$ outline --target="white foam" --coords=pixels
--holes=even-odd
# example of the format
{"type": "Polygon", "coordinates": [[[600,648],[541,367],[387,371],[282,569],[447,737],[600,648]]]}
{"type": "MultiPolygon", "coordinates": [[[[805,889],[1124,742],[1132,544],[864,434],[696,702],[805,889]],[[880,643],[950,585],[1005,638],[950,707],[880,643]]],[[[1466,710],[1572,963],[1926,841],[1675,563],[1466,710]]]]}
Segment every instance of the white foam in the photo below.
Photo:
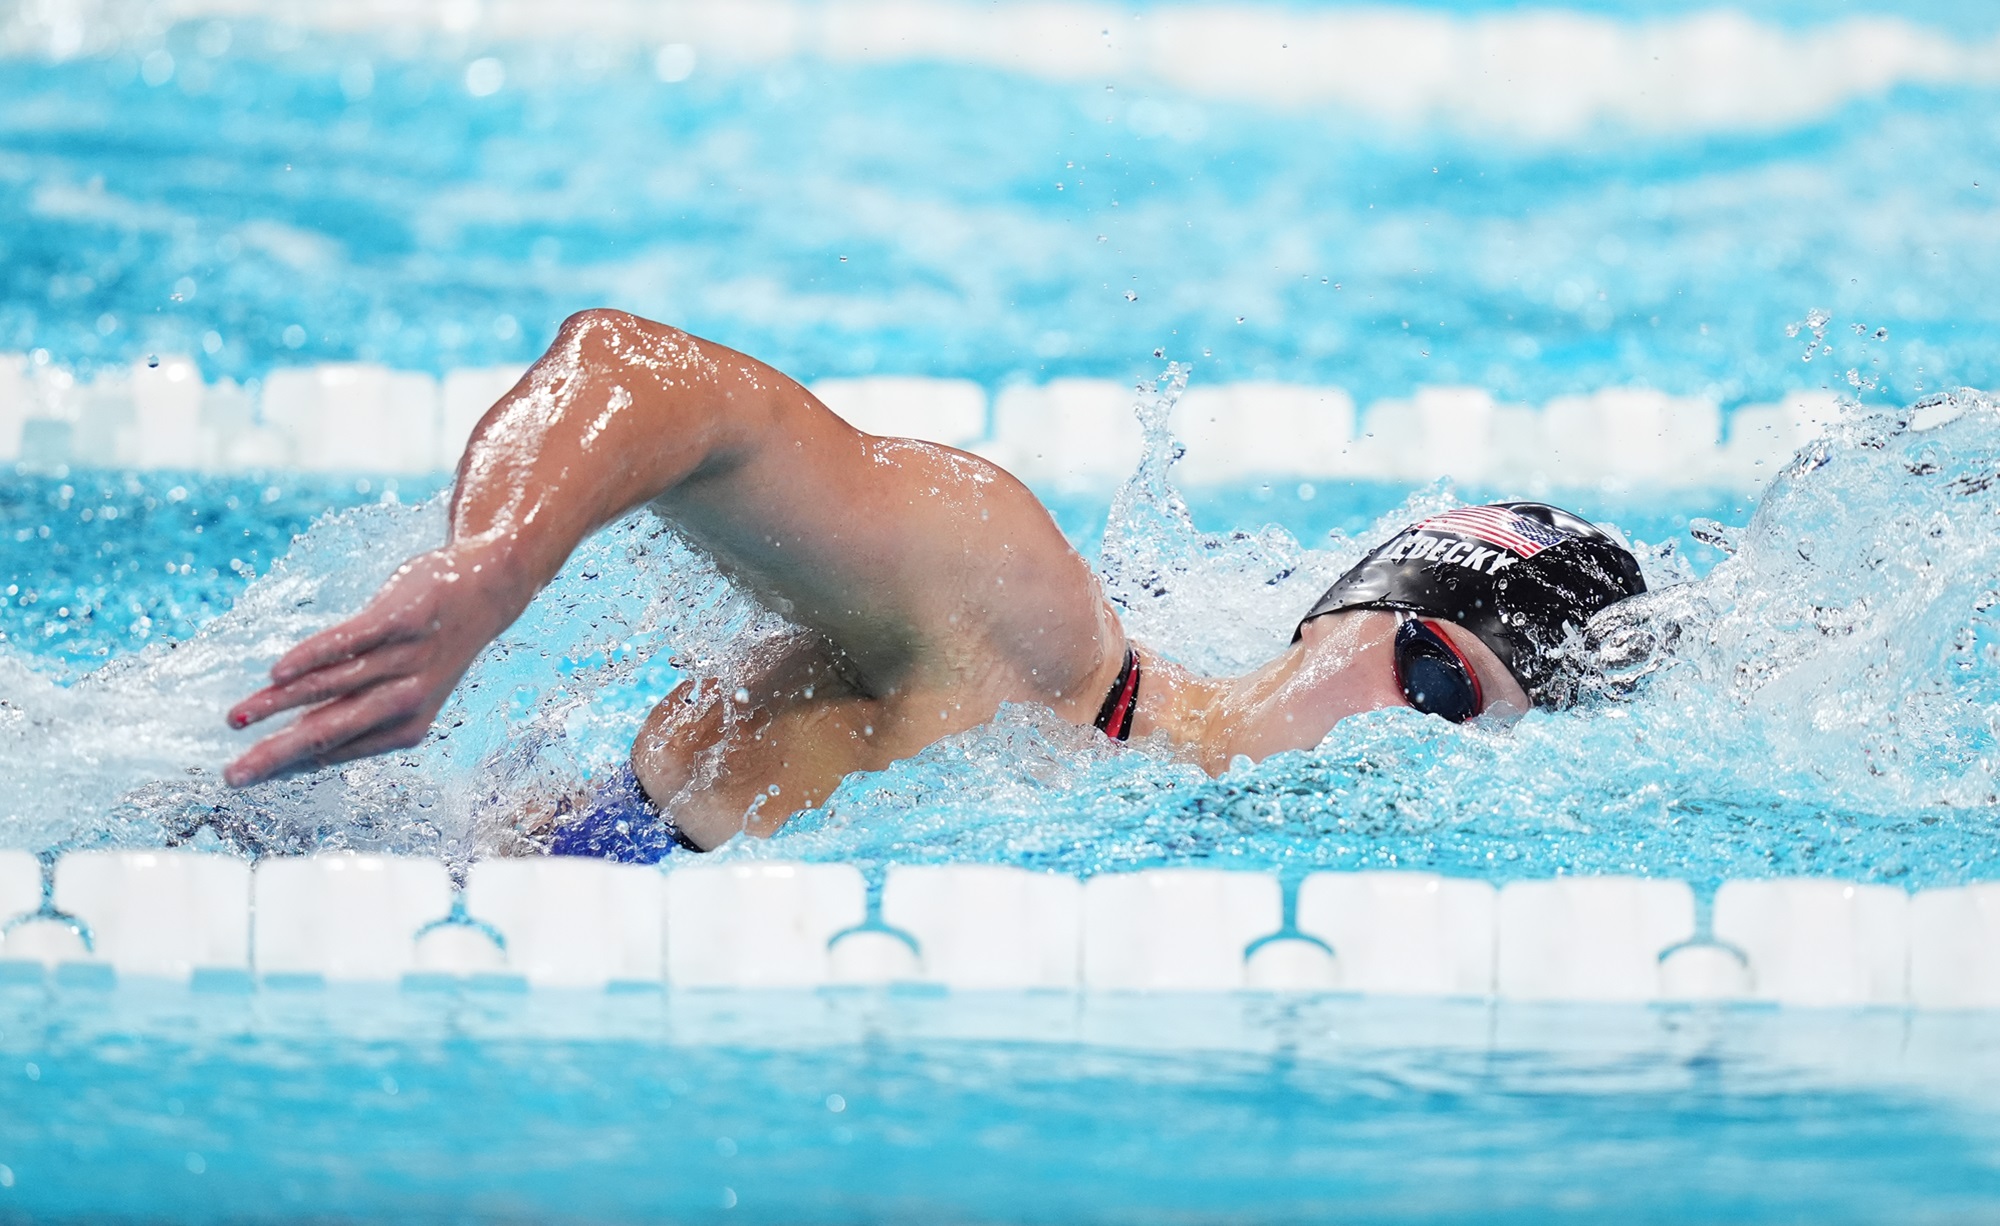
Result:
{"type": "MultiPolygon", "coordinates": [[[[0,51],[62,57],[99,53],[154,32],[157,22],[249,15],[332,32],[429,31],[531,43],[578,36],[640,47],[688,46],[701,71],[806,58],[865,64],[924,62],[991,67],[1046,81],[1151,86],[1192,99],[1292,109],[1331,106],[1394,125],[1433,123],[1531,141],[1573,140],[1608,125],[1662,133],[1768,131],[1821,120],[1846,104],[1906,85],[1980,84],[2000,78],[2000,43],[1972,40],[1894,16],[1852,17],[1792,29],[1724,9],[1642,21],[1550,8],[1454,15],[1414,7],[1296,8],[1273,5],[1178,4],[1135,13],[1112,5],[1034,0],[976,6],[952,0],[741,0],[728,4],[610,0],[555,6],[523,0],[288,0],[174,0],[149,7],[152,20],[121,26],[91,0],[42,0],[0,21],[0,51]]],[[[1105,104],[1139,128],[1153,99],[1105,104]]]]}
{"type": "MultiPolygon", "coordinates": [[[[1715,401],[1623,386],[1557,398],[1544,407],[1503,403],[1477,387],[1420,387],[1409,397],[1378,400],[1357,418],[1352,397],[1339,387],[1248,382],[1191,387],[1173,410],[1172,427],[1187,448],[1174,479],[1192,488],[1264,480],[1368,479],[1419,482],[1445,477],[1475,487],[1500,487],[1531,493],[1562,489],[1756,489],[1835,416],[1838,399],[1830,390],[1799,389],[1775,404],[1740,406],[1725,423],[1715,401]]],[[[273,371],[256,396],[231,381],[203,384],[192,361],[174,356],[78,381],[67,371],[0,354],[0,461],[114,467],[449,473],[475,423],[521,376],[515,367],[461,369],[442,379],[365,364],[335,363],[273,371]]],[[[1107,491],[1133,470],[1143,445],[1131,387],[1111,380],[1067,379],[1005,385],[990,404],[980,385],[962,379],[886,376],[822,381],[814,391],[861,429],[968,448],[1038,486],[1069,491],[1107,491]]]]}

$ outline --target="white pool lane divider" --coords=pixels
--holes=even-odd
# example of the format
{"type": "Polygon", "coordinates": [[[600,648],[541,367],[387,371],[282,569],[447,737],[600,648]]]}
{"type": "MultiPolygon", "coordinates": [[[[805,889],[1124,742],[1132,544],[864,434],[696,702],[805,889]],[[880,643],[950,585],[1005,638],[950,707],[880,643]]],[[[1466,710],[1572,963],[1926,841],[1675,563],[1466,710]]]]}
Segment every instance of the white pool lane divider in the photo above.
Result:
{"type": "Polygon", "coordinates": [[[491,859],[472,864],[461,892],[439,861],[346,853],[247,862],[195,851],[91,850],[60,857],[45,896],[41,861],[20,850],[0,854],[0,982],[174,981],[275,989],[325,984],[479,985],[542,989],[795,990],[906,985],[932,990],[1130,994],[1288,993],[1560,1003],[1760,1002],[1787,1006],[2000,1009],[2000,883],[1922,890],[1804,878],[1728,881],[1715,895],[1709,932],[1698,931],[1694,894],[1684,882],[1624,877],[1568,877],[1494,885],[1415,871],[1320,872],[1303,879],[1289,927],[1277,876],[1249,871],[1173,867],[1077,879],[998,865],[891,867],[872,919],[863,875],[853,865],[754,861],[658,869],[583,859],[491,859]]]}
{"type": "MultiPolygon", "coordinates": [[[[1340,388],[1253,382],[1189,388],[1175,411],[1172,427],[1188,448],[1177,478],[1191,487],[1351,478],[1424,481],[1440,477],[1527,492],[1561,489],[1757,489],[1837,411],[1831,391],[1802,389],[1773,404],[1740,406],[1726,417],[1714,401],[1627,387],[1556,398],[1541,406],[1501,403],[1481,388],[1429,387],[1358,410],[1340,388]]],[[[520,378],[520,368],[458,369],[441,378],[366,364],[332,364],[275,370],[261,384],[205,383],[192,360],[169,358],[79,380],[67,370],[18,355],[0,355],[0,462],[46,471],[72,466],[181,470],[448,474],[477,420],[520,378]]],[[[1132,387],[1112,380],[1068,378],[989,389],[965,379],[887,376],[823,380],[812,388],[828,405],[864,430],[949,444],[982,454],[1039,487],[1069,491],[1109,490],[1132,470],[1142,449],[1132,387]]]]}

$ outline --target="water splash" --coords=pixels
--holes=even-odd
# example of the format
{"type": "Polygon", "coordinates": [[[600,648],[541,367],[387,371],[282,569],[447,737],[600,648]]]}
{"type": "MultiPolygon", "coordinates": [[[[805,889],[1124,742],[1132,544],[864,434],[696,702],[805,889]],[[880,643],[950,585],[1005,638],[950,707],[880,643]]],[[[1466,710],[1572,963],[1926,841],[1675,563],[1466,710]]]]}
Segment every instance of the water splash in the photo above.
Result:
{"type": "MultiPolygon", "coordinates": [[[[0,809],[9,845],[42,848],[105,841],[156,844],[169,838],[179,814],[222,799],[218,768],[248,739],[225,729],[219,712],[258,685],[263,668],[294,641],[329,623],[337,612],[357,607],[400,559],[443,535],[441,503],[419,508],[372,505],[329,518],[295,540],[291,552],[249,588],[234,608],[186,640],[164,640],[75,678],[36,667],[32,658],[8,651],[0,659],[0,761],[0,809]]],[[[372,806],[328,813],[322,805],[324,779],[247,794],[244,803],[282,829],[329,821],[344,827],[367,822],[372,806]]]]}
{"type": "Polygon", "coordinates": [[[220,712],[264,682],[269,663],[291,645],[360,608],[401,559],[438,545],[446,531],[443,497],[418,506],[369,505],[323,517],[296,540],[290,554],[247,588],[232,610],[184,641],[165,641],[76,678],[50,674],[25,655],[0,650],[0,840],[37,850],[99,844],[157,845],[191,840],[255,854],[342,848],[433,853],[461,860],[510,842],[521,811],[573,790],[615,755],[619,734],[628,746],[637,714],[599,701],[651,667],[655,687],[678,668],[716,674],[787,626],[722,578],[708,561],[648,513],[631,515],[584,543],[561,574],[471,668],[421,747],[232,792],[221,783],[221,766],[280,722],[241,733],[224,728],[220,712]]]}
{"type": "Polygon", "coordinates": [[[1994,744],[2000,721],[2000,649],[1993,611],[2000,592],[2000,406],[1985,394],[1967,391],[1934,396],[1895,413],[1852,411],[1776,476],[1749,525],[1733,536],[1734,553],[1702,581],[1671,586],[1615,611],[1605,628],[1623,640],[1622,686],[1644,679],[1639,709],[1714,713],[1724,734],[1759,741],[1775,763],[1820,782],[1828,799],[1874,807],[1906,806],[1990,808],[1995,805],[1994,744]]]}
{"type": "Polygon", "coordinates": [[[1245,671],[1267,660],[1286,645],[1299,618],[1377,534],[1456,503],[1438,486],[1421,489],[1359,539],[1332,532],[1320,548],[1308,549],[1283,529],[1272,526],[1217,534],[1200,532],[1170,470],[1186,449],[1171,433],[1170,416],[1189,380],[1190,367],[1171,361],[1156,380],[1138,385],[1134,407],[1145,439],[1138,466],[1114,497],[1098,560],[1103,581],[1130,634],[1195,670],[1217,674],[1245,671]]]}

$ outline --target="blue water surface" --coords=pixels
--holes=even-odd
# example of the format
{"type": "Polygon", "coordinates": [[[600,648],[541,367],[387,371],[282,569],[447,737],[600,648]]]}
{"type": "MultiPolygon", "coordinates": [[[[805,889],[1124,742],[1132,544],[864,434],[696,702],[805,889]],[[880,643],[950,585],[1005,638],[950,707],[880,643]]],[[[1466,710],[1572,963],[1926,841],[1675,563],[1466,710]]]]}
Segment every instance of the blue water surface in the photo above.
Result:
{"type": "MultiPolygon", "coordinates": [[[[420,370],[529,360],[568,311],[609,304],[678,323],[766,358],[804,379],[885,371],[1008,379],[1138,374],[1158,346],[1211,382],[1255,377],[1343,385],[1364,401],[1426,384],[1477,383],[1508,399],[1637,384],[1739,404],[1858,377],[1894,402],[1940,386],[1995,383],[2000,138],[1990,84],[1902,86],[1771,132],[1647,133],[1600,126],[1558,143],[1383,124],[1330,107],[1282,110],[1183,97],[1149,80],[1057,84],[966,64],[843,65],[808,58],[741,68],[716,58],[674,85],[653,74],[652,49],[579,40],[398,39],[308,34],[279,20],[150,27],[83,59],[9,59],[0,84],[0,344],[84,367],[165,350],[197,356],[209,374],[254,378],[276,365],[357,357],[420,370]],[[1817,307],[1838,317],[1834,353],[1805,368],[1784,330],[1817,307]],[[506,87],[475,98],[464,75],[476,56],[505,64],[506,87]]],[[[1990,37],[1991,6],[1935,0],[1896,14],[1952,38],[1990,37]]],[[[1743,5],[1751,17],[1794,28],[1877,12],[1864,5],[1743,5]]],[[[1588,9],[1628,20],[1683,15],[1695,7],[1605,3],[1588,9]]]]}
{"type": "Polygon", "coordinates": [[[964,998],[776,993],[760,997],[295,991],[246,996],[14,988],[0,993],[0,1045],[9,1109],[0,1113],[0,1216],[17,1221],[763,1222],[768,1223],[1257,1223],[1463,1221],[1983,1221],[2000,1195],[1988,1029],[1948,1019],[1917,1025],[1864,1015],[1489,1007],[1475,1003],[1166,999],[964,998]]]}

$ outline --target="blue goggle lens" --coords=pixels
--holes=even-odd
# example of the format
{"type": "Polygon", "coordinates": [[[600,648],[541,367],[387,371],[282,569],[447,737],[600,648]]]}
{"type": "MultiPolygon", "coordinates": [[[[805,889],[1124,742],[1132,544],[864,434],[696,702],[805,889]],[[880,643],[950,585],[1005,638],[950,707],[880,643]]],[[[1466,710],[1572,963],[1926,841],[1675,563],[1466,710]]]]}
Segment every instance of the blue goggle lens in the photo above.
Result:
{"type": "Polygon", "coordinates": [[[1477,677],[1457,649],[1437,631],[1421,620],[1411,619],[1399,625],[1394,644],[1394,659],[1398,682],[1411,706],[1422,713],[1439,716],[1455,723],[1463,723],[1480,713],[1482,698],[1477,677]]]}

